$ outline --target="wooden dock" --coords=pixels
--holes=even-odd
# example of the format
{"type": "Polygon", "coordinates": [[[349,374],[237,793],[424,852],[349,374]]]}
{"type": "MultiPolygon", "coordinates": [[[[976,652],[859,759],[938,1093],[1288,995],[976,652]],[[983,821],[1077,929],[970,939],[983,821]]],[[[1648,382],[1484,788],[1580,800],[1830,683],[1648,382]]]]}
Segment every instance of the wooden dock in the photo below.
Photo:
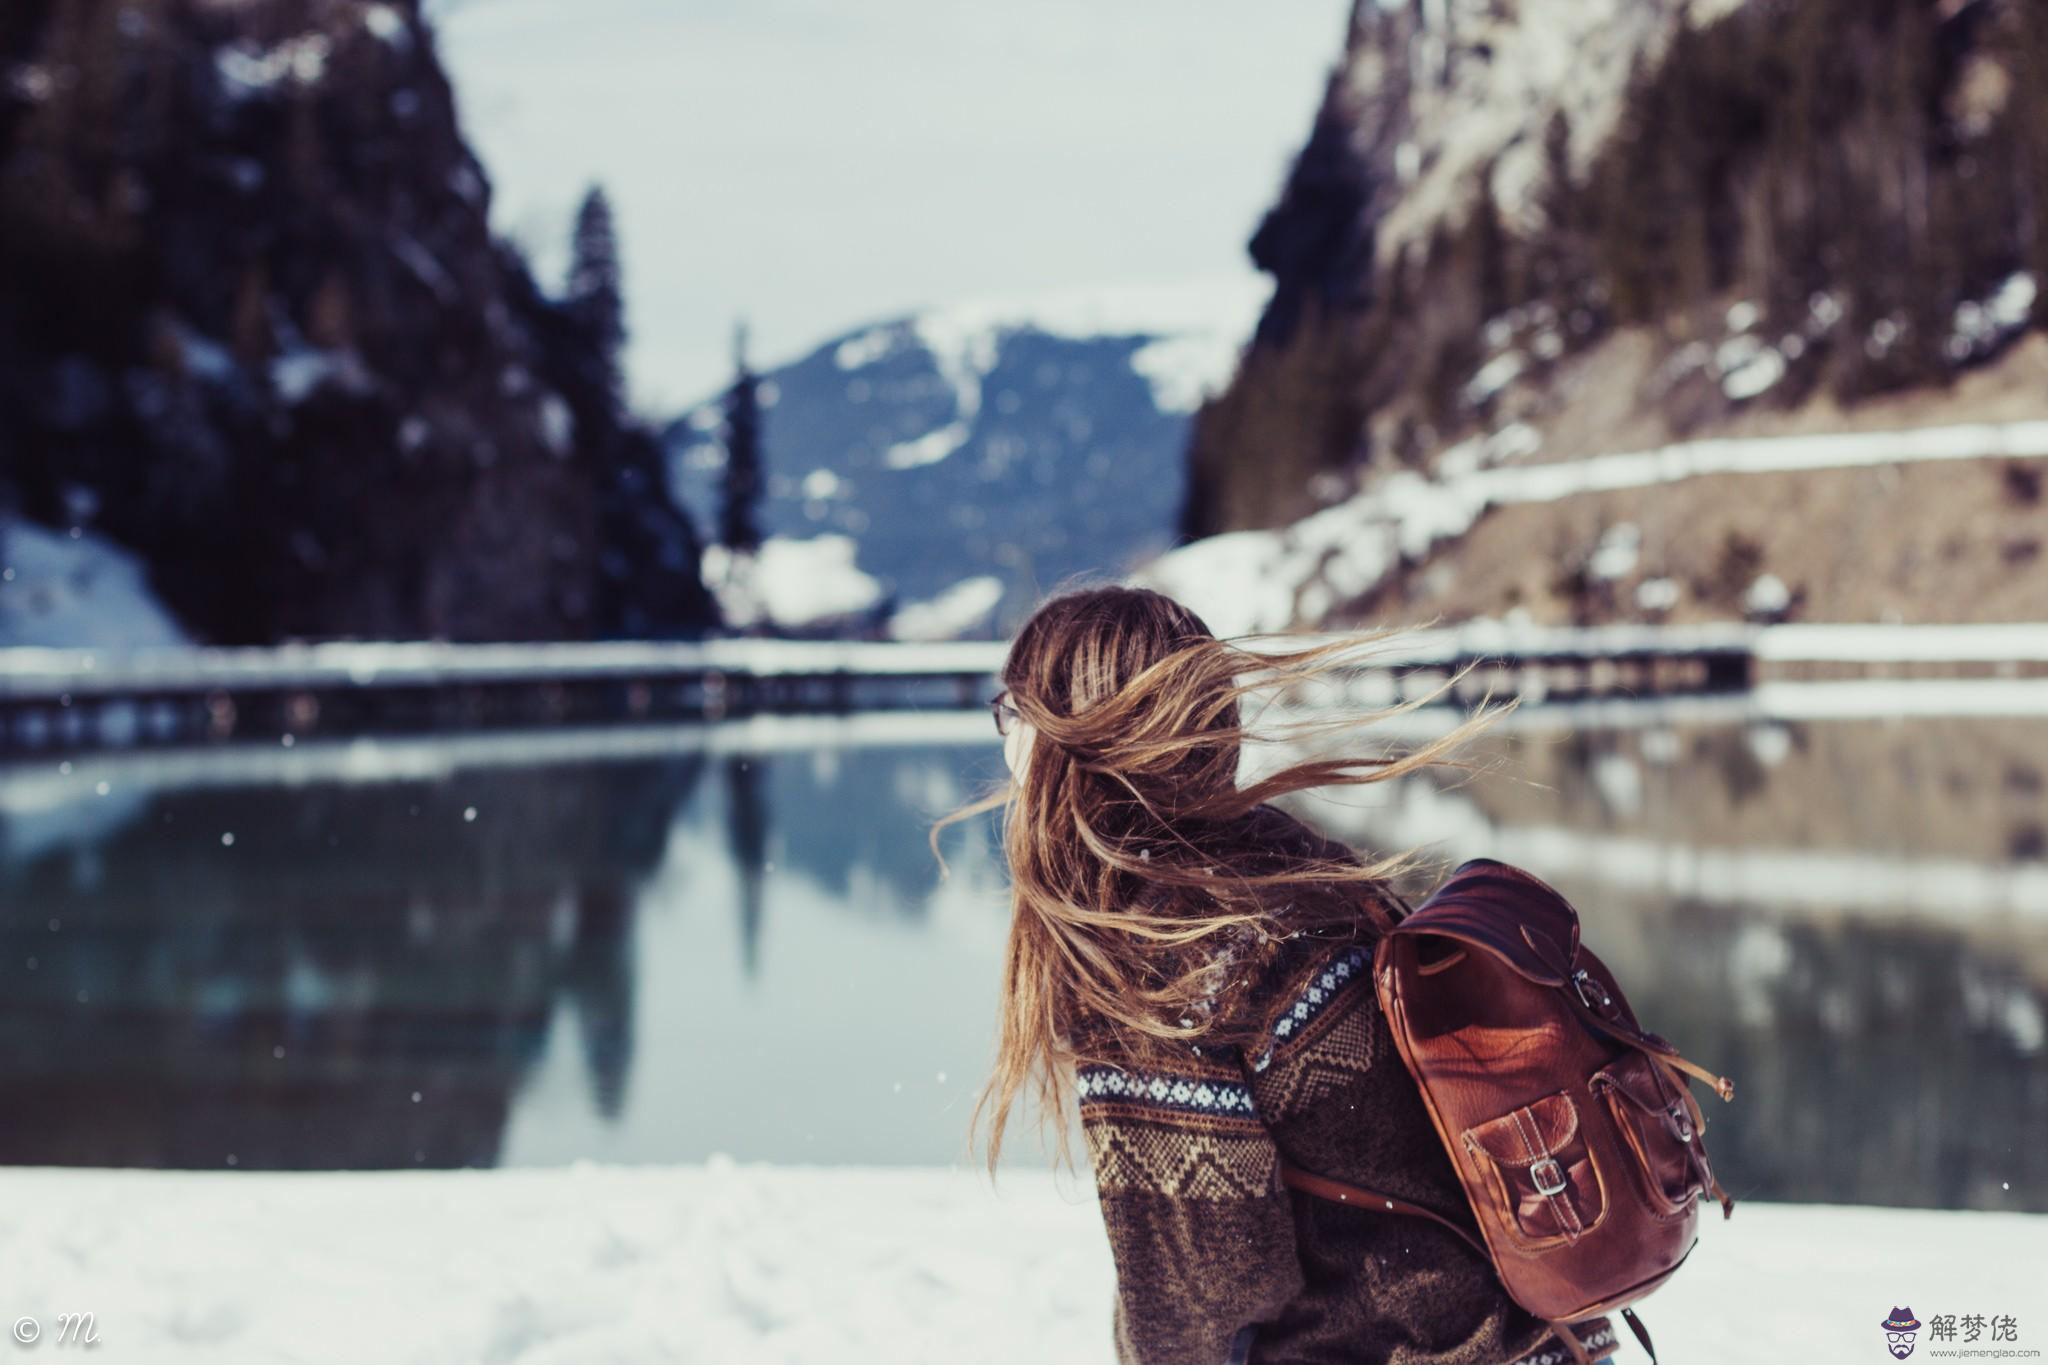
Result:
{"type": "MultiPolygon", "coordinates": [[[[999,641],[914,644],[725,639],[700,642],[609,642],[518,645],[342,642],[243,648],[177,648],[127,652],[25,648],[0,649],[0,749],[41,750],[204,741],[251,734],[283,736],[519,727],[611,720],[712,719],[748,714],[964,708],[984,702],[1008,647],[999,641]]],[[[1468,702],[1484,692],[1538,701],[1740,693],[1768,677],[1975,675],[2048,680],[2048,625],[1970,626],[1751,625],[1543,627],[1476,623],[1409,633],[1360,655],[1360,675],[1383,700],[1416,695],[1469,668],[1453,700],[1468,702]]]]}

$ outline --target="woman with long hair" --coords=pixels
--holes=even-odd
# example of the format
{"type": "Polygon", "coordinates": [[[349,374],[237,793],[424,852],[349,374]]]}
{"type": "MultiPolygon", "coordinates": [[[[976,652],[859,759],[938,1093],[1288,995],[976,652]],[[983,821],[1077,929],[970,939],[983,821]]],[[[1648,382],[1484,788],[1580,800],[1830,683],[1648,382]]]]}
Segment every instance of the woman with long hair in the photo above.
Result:
{"type": "MultiPolygon", "coordinates": [[[[1369,979],[1373,943],[1407,908],[1391,884],[1409,857],[1363,858],[1269,804],[1292,791],[1389,781],[1442,762],[1494,713],[1487,710],[1405,753],[1333,754],[1329,747],[1356,719],[1297,721],[1256,735],[1307,746],[1309,755],[1240,781],[1250,702],[1286,698],[1341,673],[1382,636],[1361,636],[1272,653],[1218,640],[1192,611],[1153,591],[1116,587],[1070,592],[1043,603],[1012,643],[995,706],[1011,777],[1006,790],[941,822],[1001,806],[1014,906],[1002,975],[998,1056],[976,1111],[992,1173],[1019,1103],[1033,1103],[1065,1147],[1065,1117],[1077,1102],[1116,1267],[1115,1346],[1124,1363],[1387,1362],[1391,1365],[1500,1365],[1573,1359],[1546,1324],[1513,1304],[1483,1257],[1431,1221],[1305,1197],[1280,1184],[1279,1162],[1379,1190],[1474,1228],[1456,1175],[1382,1021],[1369,979]]],[[[1614,1336],[1605,1319],[1574,1328],[1588,1355],[1611,1352],[1614,1336]]]]}

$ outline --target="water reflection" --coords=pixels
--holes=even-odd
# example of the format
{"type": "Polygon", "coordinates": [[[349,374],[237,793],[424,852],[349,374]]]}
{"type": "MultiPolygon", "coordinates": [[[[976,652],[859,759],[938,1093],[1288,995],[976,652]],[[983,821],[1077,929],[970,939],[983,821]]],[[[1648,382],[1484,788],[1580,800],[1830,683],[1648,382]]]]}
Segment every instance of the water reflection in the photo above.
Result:
{"type": "Polygon", "coordinates": [[[13,1118],[0,1128],[0,1161],[103,1165],[305,1167],[490,1164],[499,1159],[507,1113],[559,1010],[572,1014],[584,1038],[592,1091],[600,1111],[619,1113],[634,1052],[634,923],[637,898],[703,768],[697,757],[659,764],[567,765],[519,780],[453,779],[130,791],[117,823],[92,822],[94,783],[79,804],[89,837],[9,841],[0,929],[0,1103],[13,1118]]]}
{"type": "MultiPolygon", "coordinates": [[[[775,1161],[926,1163],[960,1159],[971,1087],[987,1060],[1005,901],[986,823],[959,837],[953,880],[935,881],[923,824],[1001,770],[980,715],[968,718],[444,740],[191,754],[101,755],[0,770],[0,1161],[15,1163],[326,1168],[699,1160],[714,1152],[775,1161]]],[[[1741,1102],[1715,1115],[1715,1152],[1737,1196],[2047,1210],[2048,867],[2041,862],[2048,720],[1583,723],[1528,714],[1495,746],[1501,770],[1478,781],[1422,780],[1307,809],[1334,832],[1377,845],[1434,843],[1447,860],[1488,851],[1550,875],[1583,906],[1589,939],[1621,974],[1650,1022],[1741,1082],[1741,1102]]]]}

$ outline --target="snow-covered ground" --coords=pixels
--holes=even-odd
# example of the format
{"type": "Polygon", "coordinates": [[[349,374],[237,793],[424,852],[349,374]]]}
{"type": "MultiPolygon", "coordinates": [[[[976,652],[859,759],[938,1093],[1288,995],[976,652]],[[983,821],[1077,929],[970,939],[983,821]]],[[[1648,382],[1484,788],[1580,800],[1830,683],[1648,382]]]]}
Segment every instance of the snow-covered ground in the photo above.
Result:
{"type": "Polygon", "coordinates": [[[182,644],[186,637],[149,587],[136,557],[100,537],[85,532],[69,535],[0,515],[0,646],[37,645],[67,648],[106,646],[134,647],[182,644]]]}
{"type": "Polygon", "coordinates": [[[1345,602],[1362,596],[1404,561],[1419,560],[1438,544],[1462,536],[1489,507],[1556,501],[1583,494],[1654,486],[1714,474],[1751,474],[1892,464],[2048,456],[2048,421],[2020,421],[1904,430],[1701,440],[1568,461],[1480,468],[1446,458],[1448,473],[1435,477],[1409,471],[1388,474],[1350,498],[1287,527],[1216,535],[1162,555],[1137,577],[1194,607],[1219,634],[1285,629],[1299,622],[1314,622],[1345,602]]]}
{"type": "MultiPolygon", "coordinates": [[[[11,1170],[0,1174],[0,1306],[8,1323],[36,1318],[53,1353],[58,1314],[92,1312],[103,1358],[127,1362],[578,1362],[1080,1362],[1109,1360],[1113,1265],[1087,1182],[1035,1170],[1006,1172],[996,1190],[968,1170],[766,1167],[715,1161],[702,1167],[334,1175],[11,1170]]],[[[1701,1243],[1684,1272],[1642,1307],[1665,1358],[1693,1365],[1780,1360],[1864,1362],[1886,1358],[1880,1322],[1895,1304],[1934,1313],[2014,1314],[2024,1347],[2048,1332],[2039,1284],[2048,1217],[2013,1214],[1742,1204],[1733,1221],[1703,1220],[1701,1243]]]]}

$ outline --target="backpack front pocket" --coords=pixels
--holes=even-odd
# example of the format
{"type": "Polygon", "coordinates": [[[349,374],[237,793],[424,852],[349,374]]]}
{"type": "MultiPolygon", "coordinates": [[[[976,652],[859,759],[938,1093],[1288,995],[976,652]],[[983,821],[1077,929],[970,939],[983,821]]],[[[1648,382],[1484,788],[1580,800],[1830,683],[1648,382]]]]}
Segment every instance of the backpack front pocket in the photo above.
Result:
{"type": "Polygon", "coordinates": [[[1705,1160],[1691,1111],[1676,1083],[1655,1061],[1640,1052],[1630,1051],[1590,1078],[1591,1092],[1604,1098],[1623,1141],[1635,1157],[1652,1210],[1667,1219],[1684,1215],[1704,1186],[1705,1160]]]}
{"type": "Polygon", "coordinates": [[[1493,1188],[1508,1228],[1527,1249],[1572,1242],[1598,1225],[1605,1213],[1604,1188],[1581,1131],[1578,1110],[1569,1094],[1561,1092],[1537,1100],[1462,1133],[1463,1146],[1493,1188]]]}

